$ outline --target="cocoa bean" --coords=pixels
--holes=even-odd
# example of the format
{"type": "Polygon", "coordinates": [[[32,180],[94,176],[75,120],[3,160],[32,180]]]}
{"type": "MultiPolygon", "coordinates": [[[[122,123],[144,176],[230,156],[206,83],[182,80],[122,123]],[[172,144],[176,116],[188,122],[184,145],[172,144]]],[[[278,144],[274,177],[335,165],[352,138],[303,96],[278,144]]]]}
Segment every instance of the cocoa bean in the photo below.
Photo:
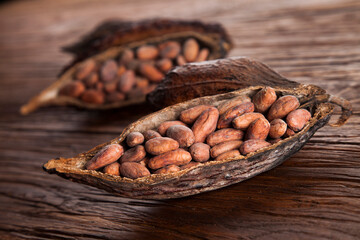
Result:
{"type": "Polygon", "coordinates": [[[145,141],[147,141],[154,138],[159,137],[161,137],[160,133],[156,132],[158,131],[150,130],[145,130],[147,131],[143,132],[143,135],[145,139],[145,141]]]}
{"type": "Polygon", "coordinates": [[[99,152],[94,155],[94,157],[86,163],[85,168],[89,170],[95,170],[105,166],[112,163],[116,161],[123,155],[124,151],[123,147],[121,145],[117,144],[112,144],[106,146],[99,151],[99,152]]]}
{"type": "Polygon", "coordinates": [[[164,75],[163,73],[162,73],[158,70],[152,65],[148,63],[141,63],[139,69],[140,73],[145,77],[151,81],[154,82],[159,82],[163,79],[164,75]]]}
{"type": "Polygon", "coordinates": [[[282,137],[285,133],[287,128],[287,124],[281,119],[275,119],[270,122],[269,138],[270,137],[276,139],[282,137]]]}
{"type": "Polygon", "coordinates": [[[145,144],[145,148],[147,152],[153,155],[159,155],[176,149],[179,148],[179,144],[176,140],[166,137],[158,137],[148,140],[145,144]]]}
{"type": "Polygon", "coordinates": [[[197,162],[204,162],[209,160],[210,156],[210,146],[206,144],[202,143],[194,143],[190,148],[190,153],[192,157],[193,160],[197,162]]]}
{"type": "Polygon", "coordinates": [[[120,162],[121,164],[125,162],[138,162],[142,160],[146,155],[146,152],[144,146],[140,145],[137,146],[133,148],[131,148],[124,152],[124,153],[120,159],[120,162]]]}
{"type": "Polygon", "coordinates": [[[158,128],[158,132],[163,136],[167,135],[166,134],[167,129],[172,126],[175,125],[180,125],[187,126],[186,124],[180,121],[166,121],[162,123],[161,123],[158,128]]]}
{"type": "MultiPolygon", "coordinates": [[[[192,158],[191,157],[190,153],[182,149],[175,149],[177,150],[170,151],[154,157],[150,159],[148,164],[149,168],[154,169],[158,169],[163,167],[167,165],[178,165],[178,166],[186,164],[190,162],[192,158]]],[[[153,139],[147,142],[151,141],[155,139],[153,139]]]]}
{"type": "Polygon", "coordinates": [[[203,48],[199,53],[195,61],[198,62],[206,61],[208,57],[210,52],[209,49],[205,48],[203,48]]]}
{"type": "Polygon", "coordinates": [[[135,162],[126,162],[120,165],[120,172],[123,177],[132,178],[130,179],[135,179],[143,177],[150,176],[150,172],[147,168],[140,164],[135,162]]]}
{"type": "Polygon", "coordinates": [[[75,72],[75,78],[79,80],[81,80],[85,78],[92,72],[96,69],[96,64],[95,60],[91,59],[88,60],[80,64],[77,68],[75,72]]]}
{"type": "Polygon", "coordinates": [[[311,117],[311,113],[305,109],[298,109],[291,112],[287,115],[286,120],[288,127],[292,129],[293,131],[297,132],[301,130],[302,130],[305,125],[310,119],[311,117]]]}
{"type": "Polygon", "coordinates": [[[219,129],[226,128],[230,127],[233,120],[237,117],[245,113],[252,112],[254,111],[254,104],[251,102],[245,102],[231,108],[221,115],[220,116],[217,126],[219,129]]]}
{"type": "Polygon", "coordinates": [[[59,95],[67,96],[75,98],[79,97],[85,90],[85,87],[83,83],[79,81],[76,81],[68,83],[62,87],[59,91],[59,95]]]}
{"type": "Polygon", "coordinates": [[[286,96],[281,97],[276,101],[274,103],[270,108],[268,114],[268,120],[271,121],[278,118],[280,119],[286,116],[287,114],[296,109],[300,106],[299,100],[294,96],[290,95],[286,95],[286,96]]]}
{"type": "Polygon", "coordinates": [[[259,118],[257,119],[251,123],[246,132],[245,140],[253,139],[256,139],[265,140],[267,137],[269,133],[270,127],[270,123],[264,118],[259,118]]]}
{"type": "Polygon", "coordinates": [[[120,174],[120,164],[117,162],[113,162],[115,163],[112,163],[108,165],[104,168],[104,173],[110,174],[111,175],[119,176],[120,174]]]}
{"type": "Polygon", "coordinates": [[[123,73],[120,77],[118,82],[118,86],[117,86],[119,91],[125,93],[129,92],[133,87],[135,84],[135,75],[133,71],[131,70],[127,70],[127,71],[123,73]]]}
{"type": "Polygon", "coordinates": [[[210,154],[212,158],[216,158],[217,157],[223,153],[227,152],[231,150],[238,149],[243,142],[244,141],[236,140],[234,141],[229,141],[221,143],[220,143],[216,145],[210,149],[210,154]]]}
{"type": "Polygon", "coordinates": [[[169,165],[167,166],[166,166],[155,171],[154,174],[165,174],[172,173],[180,171],[180,167],[176,165],[169,165]]]}
{"type": "Polygon", "coordinates": [[[266,118],[260,113],[251,112],[249,113],[245,113],[237,117],[233,120],[232,124],[234,128],[242,130],[246,130],[252,122],[259,118],[266,118]]]}
{"type": "Polygon", "coordinates": [[[220,161],[227,160],[227,159],[240,157],[241,155],[239,151],[240,150],[235,149],[234,150],[228,151],[221,154],[217,157],[216,157],[215,161],[220,161]]]}
{"type": "Polygon", "coordinates": [[[251,99],[247,96],[239,96],[234,98],[233,98],[224,102],[218,106],[219,114],[221,115],[223,114],[230,109],[236,106],[246,102],[251,102],[251,99]]]}
{"type": "Polygon", "coordinates": [[[191,38],[187,40],[186,40],[183,47],[183,53],[185,58],[187,62],[191,62],[195,61],[199,53],[199,45],[195,39],[191,38]]]}
{"type": "Polygon", "coordinates": [[[88,103],[95,104],[103,104],[105,101],[105,97],[103,92],[101,91],[96,90],[92,89],[88,89],[90,90],[85,90],[81,97],[81,100],[88,103]]]}
{"type": "Polygon", "coordinates": [[[116,62],[114,60],[110,59],[110,60],[105,61],[102,66],[100,70],[100,76],[102,81],[104,82],[108,82],[114,80],[114,79],[117,74],[118,67],[116,62]]]}
{"type": "Polygon", "coordinates": [[[154,46],[149,45],[145,45],[138,48],[136,52],[137,58],[141,60],[150,60],[154,59],[158,56],[159,52],[158,48],[157,48],[154,46]]]}
{"type": "Polygon", "coordinates": [[[158,67],[162,72],[166,73],[167,72],[171,69],[173,65],[171,60],[168,58],[164,58],[156,62],[157,69],[158,67]]]}
{"type": "Polygon", "coordinates": [[[206,141],[208,145],[213,146],[220,143],[228,141],[236,140],[240,140],[242,139],[244,135],[243,131],[230,128],[226,128],[214,132],[210,134],[207,138],[207,141],[206,141]]]}
{"type": "Polygon", "coordinates": [[[244,142],[243,143],[240,147],[240,150],[241,154],[246,155],[249,153],[254,152],[263,148],[267,147],[271,145],[270,143],[265,141],[265,140],[256,139],[252,139],[244,142]]]}
{"type": "Polygon", "coordinates": [[[218,108],[212,107],[200,114],[200,115],[194,123],[192,128],[195,138],[195,143],[202,142],[204,142],[207,136],[211,133],[216,129],[216,125],[219,118],[219,113],[217,109],[218,108]]]}
{"type": "Polygon", "coordinates": [[[207,105],[199,105],[185,110],[180,113],[179,119],[183,122],[188,124],[192,124],[200,115],[202,113],[207,109],[211,108],[213,106],[207,105]]]}
{"type": "Polygon", "coordinates": [[[129,147],[133,147],[137,145],[142,144],[144,141],[144,137],[142,133],[138,132],[133,132],[129,133],[126,139],[127,144],[129,147]]]}
{"type": "Polygon", "coordinates": [[[173,125],[168,128],[166,132],[166,136],[175,140],[178,142],[180,147],[189,147],[194,143],[195,139],[194,133],[193,133],[191,129],[185,126],[181,125],[173,125]]]}
{"type": "Polygon", "coordinates": [[[263,113],[269,109],[272,104],[276,101],[277,97],[276,93],[274,89],[270,87],[266,87],[262,89],[257,93],[255,94],[252,100],[252,103],[253,101],[255,107],[255,111],[262,113],[263,113]]]}
{"type": "Polygon", "coordinates": [[[160,51],[160,53],[161,57],[166,58],[174,59],[180,53],[181,49],[181,47],[179,43],[175,41],[169,41],[159,45],[160,51]]]}
{"type": "Polygon", "coordinates": [[[123,100],[125,99],[125,95],[122,93],[117,92],[113,92],[106,95],[106,101],[110,103],[118,102],[123,100]]]}

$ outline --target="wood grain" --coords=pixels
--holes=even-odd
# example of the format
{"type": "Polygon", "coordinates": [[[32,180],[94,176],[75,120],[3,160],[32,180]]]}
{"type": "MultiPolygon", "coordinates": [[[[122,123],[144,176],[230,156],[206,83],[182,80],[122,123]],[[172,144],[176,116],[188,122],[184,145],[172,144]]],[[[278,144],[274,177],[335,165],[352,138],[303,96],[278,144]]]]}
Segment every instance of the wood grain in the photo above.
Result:
{"type": "Polygon", "coordinates": [[[0,6],[0,235],[3,239],[204,239],[358,239],[360,235],[360,29],[360,1],[330,1],[264,1],[192,1],[188,0],[171,2],[161,0],[145,1],[108,1],[104,2],[77,0],[73,1],[22,1],[4,2],[0,6]],[[236,48],[232,51],[231,56],[248,56],[263,61],[288,78],[299,82],[316,84],[334,94],[351,100],[355,114],[343,128],[323,127],[303,149],[279,167],[245,182],[215,191],[181,199],[162,201],[138,201],[113,196],[101,190],[67,181],[42,171],[41,165],[49,159],[58,156],[70,157],[117,136],[127,124],[150,112],[147,105],[102,112],[78,110],[73,108],[45,108],[25,117],[20,116],[18,110],[21,105],[51,82],[63,66],[70,61],[71,56],[59,52],[60,47],[75,41],[101,21],[110,18],[120,18],[134,20],[157,16],[189,19],[196,18],[206,21],[218,21],[224,24],[233,37],[236,48]]]}

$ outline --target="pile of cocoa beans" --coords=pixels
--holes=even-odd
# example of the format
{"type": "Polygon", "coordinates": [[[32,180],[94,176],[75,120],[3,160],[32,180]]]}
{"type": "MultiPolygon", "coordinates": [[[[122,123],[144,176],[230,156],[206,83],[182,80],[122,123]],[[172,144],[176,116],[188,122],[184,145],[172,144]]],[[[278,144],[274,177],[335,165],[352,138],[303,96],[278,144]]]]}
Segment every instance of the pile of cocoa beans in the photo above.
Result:
{"type": "Polygon", "coordinates": [[[75,70],[73,76],[73,81],[66,84],[59,90],[59,95],[77,98],[87,103],[96,104],[112,103],[121,101],[127,99],[134,99],[142,97],[155,89],[157,85],[163,78],[165,73],[169,71],[173,66],[182,65],[188,62],[197,62],[207,60],[210,52],[208,48],[200,48],[200,44],[194,38],[190,38],[182,43],[178,41],[168,41],[155,45],[144,45],[137,48],[124,50],[121,54],[113,59],[109,59],[103,62],[97,62],[93,59],[87,60],[79,65],[75,70]]]}
{"type": "Polygon", "coordinates": [[[257,92],[251,99],[246,96],[241,96],[222,102],[219,106],[201,105],[187,109],[181,112],[178,120],[162,122],[157,129],[148,130],[143,132],[131,132],[126,139],[126,145],[112,144],[101,149],[85,166],[87,170],[100,170],[105,173],[134,179],[155,174],[177,172],[201,163],[213,160],[218,161],[243,156],[269,146],[287,137],[294,135],[304,127],[311,117],[311,113],[305,109],[298,109],[300,105],[299,101],[295,96],[289,95],[282,96],[278,98],[276,92],[270,87],[265,87],[257,92]]]}

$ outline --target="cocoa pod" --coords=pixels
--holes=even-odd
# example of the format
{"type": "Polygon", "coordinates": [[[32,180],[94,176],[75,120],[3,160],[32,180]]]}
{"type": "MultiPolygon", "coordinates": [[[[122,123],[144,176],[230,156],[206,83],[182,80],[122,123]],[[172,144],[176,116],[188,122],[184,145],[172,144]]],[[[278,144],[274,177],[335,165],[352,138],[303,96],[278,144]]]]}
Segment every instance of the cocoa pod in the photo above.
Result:
{"type": "Polygon", "coordinates": [[[133,147],[137,145],[142,144],[144,141],[144,135],[139,132],[133,132],[129,134],[126,139],[126,142],[129,147],[133,147]]]}
{"type": "Polygon", "coordinates": [[[138,162],[142,160],[146,155],[146,152],[144,146],[140,145],[137,146],[133,148],[131,148],[124,152],[124,153],[120,159],[120,162],[121,164],[125,162],[138,162]]]}
{"type": "Polygon", "coordinates": [[[232,124],[234,128],[242,130],[246,130],[252,122],[259,118],[266,118],[260,113],[251,112],[249,113],[245,113],[237,117],[233,120],[232,124]]]}
{"type": "Polygon", "coordinates": [[[167,166],[166,166],[155,171],[154,174],[165,174],[172,173],[180,171],[180,167],[176,165],[169,165],[167,166]]]}
{"type": "Polygon", "coordinates": [[[147,168],[140,164],[135,162],[126,162],[120,165],[120,172],[122,176],[133,179],[135,179],[148,176],[150,175],[150,171],[147,168]]]}
{"type": "Polygon", "coordinates": [[[215,158],[222,154],[231,150],[238,149],[243,142],[244,141],[236,140],[234,141],[229,141],[221,143],[220,143],[216,145],[210,149],[210,154],[212,158],[215,158]]]}
{"type": "Polygon", "coordinates": [[[285,133],[287,128],[287,124],[281,119],[275,119],[270,122],[269,138],[270,137],[276,139],[282,137],[285,133]]]}
{"type": "Polygon", "coordinates": [[[145,139],[145,141],[147,141],[154,138],[158,137],[162,137],[161,136],[157,131],[151,130],[145,130],[147,131],[143,132],[143,135],[145,139]]]}
{"type": "Polygon", "coordinates": [[[220,143],[228,141],[236,140],[240,140],[242,139],[244,135],[243,131],[230,128],[226,128],[214,132],[212,133],[208,136],[206,141],[208,145],[213,146],[220,143]]]}
{"type": "Polygon", "coordinates": [[[252,100],[252,103],[253,101],[255,107],[255,111],[258,112],[263,113],[269,109],[272,104],[276,101],[277,97],[276,93],[274,89],[270,87],[266,87],[262,89],[256,94],[255,94],[252,100]]]}
{"type": "Polygon", "coordinates": [[[179,148],[179,144],[176,140],[166,137],[158,137],[148,140],[145,144],[145,148],[147,152],[153,155],[159,155],[176,149],[179,148]]]}
{"type": "Polygon", "coordinates": [[[120,164],[117,162],[113,162],[115,163],[112,163],[108,165],[104,168],[104,173],[106,173],[112,175],[119,176],[120,174],[120,164]]]}
{"type": "Polygon", "coordinates": [[[190,147],[189,151],[191,155],[193,160],[197,162],[204,162],[209,160],[210,158],[210,146],[206,144],[202,143],[195,143],[190,147]]]}
{"type": "Polygon", "coordinates": [[[194,143],[195,139],[194,133],[193,133],[191,129],[185,126],[181,125],[173,125],[168,128],[166,132],[166,136],[175,140],[178,142],[180,147],[189,147],[194,143]]]}
{"type": "Polygon", "coordinates": [[[108,145],[103,148],[90,159],[86,164],[85,168],[89,170],[95,170],[105,166],[112,163],[116,161],[123,155],[124,151],[123,147],[118,144],[110,144],[112,145],[108,145]]]}
{"type": "Polygon", "coordinates": [[[267,137],[269,133],[270,129],[270,123],[264,118],[258,118],[253,122],[251,123],[246,132],[245,139],[247,140],[252,139],[256,139],[265,140],[267,137]]]}
{"type": "Polygon", "coordinates": [[[232,121],[237,117],[245,113],[252,112],[254,111],[254,104],[251,102],[246,102],[244,103],[243,103],[231,108],[221,115],[220,116],[217,126],[219,129],[223,128],[227,128],[231,126],[232,121]]]}
{"type": "Polygon", "coordinates": [[[239,151],[240,150],[235,149],[234,150],[228,151],[223,153],[216,157],[215,161],[222,161],[228,159],[240,157],[241,155],[239,151]]]}
{"type": "Polygon", "coordinates": [[[168,72],[172,67],[173,65],[171,60],[167,58],[163,58],[165,59],[162,59],[156,62],[156,64],[157,68],[158,68],[164,73],[168,72]]]}
{"type": "Polygon", "coordinates": [[[202,113],[206,110],[213,106],[207,105],[200,105],[188,109],[181,112],[179,118],[181,121],[187,124],[192,124],[200,115],[202,113]]]}
{"type": "Polygon", "coordinates": [[[271,145],[270,143],[265,141],[266,140],[256,139],[251,139],[246,141],[241,144],[240,149],[241,154],[246,155],[249,153],[254,152],[263,148],[267,147],[271,145]]]}
{"type": "Polygon", "coordinates": [[[296,109],[300,106],[299,100],[294,96],[290,95],[288,95],[286,96],[280,97],[271,107],[269,110],[268,115],[268,120],[271,121],[274,119],[280,118],[280,119],[286,116],[287,114],[296,109]]]}
{"type": "Polygon", "coordinates": [[[166,134],[166,130],[167,132],[168,128],[174,125],[181,125],[186,126],[186,124],[180,121],[166,121],[162,123],[161,123],[158,128],[158,132],[159,132],[161,136],[165,136],[166,134]]]}
{"type": "Polygon", "coordinates": [[[154,169],[158,169],[163,167],[167,165],[179,165],[177,166],[183,165],[189,163],[192,159],[190,153],[182,149],[175,149],[177,150],[170,151],[154,157],[149,160],[148,164],[149,168],[154,169]]]}
{"type": "Polygon", "coordinates": [[[203,112],[197,119],[194,123],[192,129],[193,132],[195,137],[195,143],[202,142],[204,142],[207,136],[211,133],[216,129],[216,124],[218,120],[219,116],[219,113],[217,109],[218,108],[212,107],[203,112]]]}
{"type": "Polygon", "coordinates": [[[289,128],[296,132],[302,130],[306,123],[310,120],[311,116],[311,113],[305,109],[298,109],[289,113],[286,118],[286,122],[289,128]]]}

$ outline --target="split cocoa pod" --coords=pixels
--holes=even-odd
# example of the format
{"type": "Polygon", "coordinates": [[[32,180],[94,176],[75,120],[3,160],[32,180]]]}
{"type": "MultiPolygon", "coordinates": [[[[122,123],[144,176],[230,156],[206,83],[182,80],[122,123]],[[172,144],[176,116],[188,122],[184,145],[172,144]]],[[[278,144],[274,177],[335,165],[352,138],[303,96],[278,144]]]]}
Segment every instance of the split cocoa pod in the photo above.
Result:
{"type": "MultiPolygon", "coordinates": [[[[120,196],[142,199],[163,199],[183,197],[224,187],[250,178],[279,165],[302,147],[318,129],[327,124],[336,104],[342,107],[342,114],[335,126],[342,126],[351,115],[351,106],[346,100],[329,95],[325,90],[313,85],[304,85],[288,81],[279,75],[278,81],[283,82],[278,87],[269,82],[272,87],[262,85],[249,87],[226,93],[203,97],[176,104],[144,117],[128,126],[118,138],[98,146],[73,158],[59,158],[50,160],[43,166],[48,173],[55,173],[65,178],[97,187],[120,196]],[[231,116],[230,126],[223,128],[219,123],[221,119],[225,119],[226,124],[231,116]],[[269,105],[263,113],[256,112],[257,104],[262,106],[269,105]],[[284,124],[295,133],[291,136],[284,134],[284,124]],[[276,96],[275,100],[267,99],[265,92],[272,91],[271,96],[276,96]],[[261,93],[265,95],[265,100],[255,100],[260,98],[261,93]],[[258,118],[250,114],[259,113],[258,118]],[[115,149],[112,155],[110,149],[115,149]],[[181,119],[189,122],[185,124],[181,119]]],[[[238,65],[253,62],[239,58],[230,60],[221,60],[211,63],[235,71],[243,71],[238,65]]],[[[192,64],[185,66],[190,72],[192,64]]],[[[270,70],[270,74],[275,77],[276,73],[270,70]]],[[[217,73],[213,72],[214,79],[217,73]]]]}
{"type": "Polygon", "coordinates": [[[220,24],[204,23],[197,21],[181,21],[162,19],[156,19],[137,22],[112,21],[103,23],[77,43],[71,46],[65,47],[64,50],[75,55],[73,62],[65,67],[55,82],[23,106],[20,110],[22,114],[27,114],[42,106],[55,105],[69,105],[91,109],[109,109],[144,102],[147,94],[154,90],[163,79],[165,74],[173,67],[191,62],[197,62],[225,57],[228,52],[232,47],[232,43],[224,28],[220,24]]]}

